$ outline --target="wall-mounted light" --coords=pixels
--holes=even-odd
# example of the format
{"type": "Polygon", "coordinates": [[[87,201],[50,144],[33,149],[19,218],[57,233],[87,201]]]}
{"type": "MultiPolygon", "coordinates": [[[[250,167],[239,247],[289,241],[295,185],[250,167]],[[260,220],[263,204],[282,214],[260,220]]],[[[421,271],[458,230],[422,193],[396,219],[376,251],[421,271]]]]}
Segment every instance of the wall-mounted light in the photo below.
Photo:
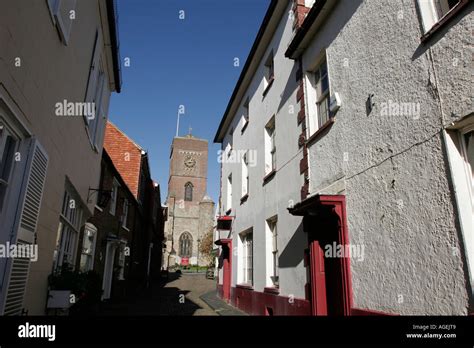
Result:
{"type": "Polygon", "coordinates": [[[89,188],[88,191],[88,195],[87,202],[91,204],[90,199],[91,198],[93,193],[97,193],[98,194],[97,205],[101,208],[105,208],[111,198],[112,192],[112,190],[108,190],[96,189],[89,188]]]}

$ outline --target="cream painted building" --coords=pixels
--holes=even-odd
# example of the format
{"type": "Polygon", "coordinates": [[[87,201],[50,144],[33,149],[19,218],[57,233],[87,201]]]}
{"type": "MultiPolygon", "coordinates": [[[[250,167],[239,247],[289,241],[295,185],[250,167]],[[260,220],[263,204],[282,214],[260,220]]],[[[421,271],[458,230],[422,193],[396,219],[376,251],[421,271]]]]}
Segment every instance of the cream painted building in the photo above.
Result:
{"type": "Polygon", "coordinates": [[[66,0],[30,1],[0,1],[0,244],[24,244],[38,246],[38,261],[25,258],[0,258],[0,313],[7,315],[23,314],[36,315],[45,313],[48,287],[48,276],[62,264],[78,265],[83,247],[78,244],[79,234],[83,232],[85,222],[92,213],[98,197],[88,190],[98,188],[103,137],[111,92],[120,90],[120,74],[115,3],[111,0],[78,1],[66,0]]]}

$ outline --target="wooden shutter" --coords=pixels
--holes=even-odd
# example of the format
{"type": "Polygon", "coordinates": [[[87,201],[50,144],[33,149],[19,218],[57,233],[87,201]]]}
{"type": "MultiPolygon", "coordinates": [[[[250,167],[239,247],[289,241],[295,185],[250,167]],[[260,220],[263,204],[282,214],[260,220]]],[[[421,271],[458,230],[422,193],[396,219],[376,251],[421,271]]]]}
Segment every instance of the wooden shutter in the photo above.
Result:
{"type": "Polygon", "coordinates": [[[97,88],[100,67],[99,62],[102,44],[102,39],[101,34],[99,30],[97,30],[94,42],[90,68],[85,100],[86,102],[90,102],[94,100],[97,88]]]}
{"type": "Polygon", "coordinates": [[[58,0],[54,10],[54,16],[59,33],[63,42],[67,45],[69,41],[72,25],[74,19],[71,19],[71,11],[75,11],[76,4],[76,0],[58,0]]]}
{"type": "MultiPolygon", "coordinates": [[[[42,198],[43,190],[47,172],[48,158],[47,154],[37,141],[33,139],[31,144],[21,190],[14,227],[14,235],[12,236],[11,243],[32,245],[35,241],[35,237],[42,198]]],[[[26,258],[14,258],[10,263],[10,276],[7,282],[7,291],[4,309],[4,315],[21,315],[23,304],[23,299],[28,278],[30,259],[26,258]]]]}

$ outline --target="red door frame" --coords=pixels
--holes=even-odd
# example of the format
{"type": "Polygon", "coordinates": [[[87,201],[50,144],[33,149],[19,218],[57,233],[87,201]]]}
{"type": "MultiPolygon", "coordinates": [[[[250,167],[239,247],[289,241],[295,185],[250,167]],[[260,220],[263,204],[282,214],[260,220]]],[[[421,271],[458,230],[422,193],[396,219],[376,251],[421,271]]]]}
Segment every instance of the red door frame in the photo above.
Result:
{"type": "MultiPolygon", "coordinates": [[[[310,246],[310,260],[311,284],[311,295],[312,311],[313,315],[327,315],[327,310],[326,287],[325,281],[316,281],[320,278],[324,276],[324,253],[318,241],[313,241],[310,246]]],[[[318,197],[317,205],[331,208],[334,213],[339,217],[339,229],[337,239],[337,243],[344,245],[349,244],[349,238],[348,234],[345,196],[341,195],[323,195],[318,197]]],[[[351,276],[350,267],[350,257],[344,257],[341,264],[341,272],[339,280],[342,285],[342,302],[343,315],[347,316],[351,314],[351,310],[353,301],[351,276]]]]}
{"type": "Polygon", "coordinates": [[[230,301],[231,280],[232,264],[232,239],[222,239],[218,241],[221,246],[222,244],[222,248],[228,248],[227,254],[223,261],[223,299],[228,302],[230,301]]]}
{"type": "Polygon", "coordinates": [[[324,252],[321,248],[320,244],[318,240],[315,240],[309,244],[310,268],[310,273],[311,281],[310,279],[311,289],[311,307],[313,315],[327,315],[327,309],[326,286],[325,280],[324,257],[324,252]]]}

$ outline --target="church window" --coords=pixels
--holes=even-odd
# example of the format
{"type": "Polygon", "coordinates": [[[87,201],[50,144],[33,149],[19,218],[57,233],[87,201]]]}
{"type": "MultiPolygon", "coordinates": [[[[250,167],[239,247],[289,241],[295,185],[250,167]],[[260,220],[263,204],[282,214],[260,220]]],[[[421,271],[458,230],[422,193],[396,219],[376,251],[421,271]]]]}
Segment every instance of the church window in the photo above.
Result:
{"type": "Polygon", "coordinates": [[[179,241],[179,245],[180,247],[179,252],[179,256],[182,257],[191,257],[192,253],[192,236],[187,232],[185,232],[181,234],[179,241]]]}
{"type": "Polygon", "coordinates": [[[192,201],[193,197],[193,186],[191,182],[189,182],[185,184],[185,201],[192,201]]]}

